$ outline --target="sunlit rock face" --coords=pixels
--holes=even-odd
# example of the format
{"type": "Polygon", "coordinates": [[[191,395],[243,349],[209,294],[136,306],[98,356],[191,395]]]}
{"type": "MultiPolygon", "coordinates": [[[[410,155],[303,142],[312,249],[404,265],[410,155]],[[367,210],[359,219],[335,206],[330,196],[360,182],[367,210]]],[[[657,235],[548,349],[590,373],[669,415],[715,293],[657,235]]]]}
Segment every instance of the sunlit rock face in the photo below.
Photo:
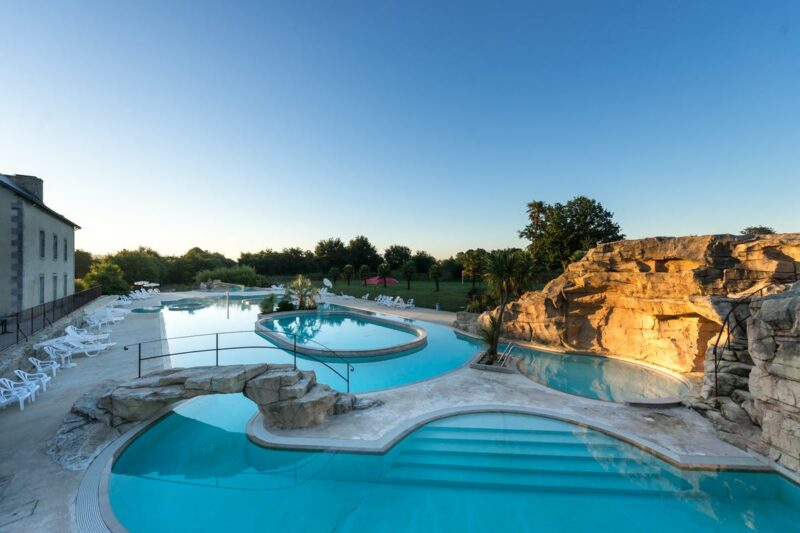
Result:
{"type": "MultiPolygon", "coordinates": [[[[800,234],[780,234],[754,237],[727,235],[680,237],[659,237],[603,244],[589,251],[583,259],[570,265],[563,274],[546,285],[542,291],[529,292],[510,305],[506,315],[505,336],[541,344],[615,355],[651,363],[679,372],[702,371],[706,350],[718,333],[725,314],[730,310],[730,298],[774,279],[791,279],[800,268],[800,234]]],[[[489,315],[485,313],[477,321],[485,324],[489,315]]]]}

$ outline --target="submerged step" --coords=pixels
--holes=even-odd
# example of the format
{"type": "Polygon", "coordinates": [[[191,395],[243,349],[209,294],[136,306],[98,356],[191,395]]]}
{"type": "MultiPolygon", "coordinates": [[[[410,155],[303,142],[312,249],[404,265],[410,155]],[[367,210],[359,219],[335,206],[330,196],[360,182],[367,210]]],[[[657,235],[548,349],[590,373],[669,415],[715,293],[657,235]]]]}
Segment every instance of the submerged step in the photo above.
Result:
{"type": "Polygon", "coordinates": [[[676,486],[671,479],[655,475],[626,476],[620,475],[598,476],[572,472],[546,472],[532,475],[528,472],[500,471],[492,469],[476,468],[467,470],[459,466],[451,468],[440,466],[395,466],[382,477],[382,482],[421,485],[438,485],[495,490],[517,490],[598,493],[609,493],[632,494],[655,496],[673,496],[684,493],[682,489],[689,487],[676,486]]]}

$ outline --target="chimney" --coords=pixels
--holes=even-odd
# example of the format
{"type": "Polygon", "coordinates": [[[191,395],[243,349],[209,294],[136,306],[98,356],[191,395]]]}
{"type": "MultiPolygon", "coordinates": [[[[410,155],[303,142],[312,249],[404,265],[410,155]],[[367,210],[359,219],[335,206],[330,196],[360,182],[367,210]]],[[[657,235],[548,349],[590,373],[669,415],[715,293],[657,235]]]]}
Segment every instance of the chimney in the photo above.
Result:
{"type": "Polygon", "coordinates": [[[21,175],[7,175],[18,186],[35,197],[41,202],[43,203],[43,180],[35,176],[21,175]]]}

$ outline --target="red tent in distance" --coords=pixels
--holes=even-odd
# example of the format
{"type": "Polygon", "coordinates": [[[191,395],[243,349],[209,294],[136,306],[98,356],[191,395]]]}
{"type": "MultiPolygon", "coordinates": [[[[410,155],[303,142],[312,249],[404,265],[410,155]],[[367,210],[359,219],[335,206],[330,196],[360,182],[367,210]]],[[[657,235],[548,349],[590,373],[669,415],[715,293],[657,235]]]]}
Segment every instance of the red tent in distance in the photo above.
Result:
{"type": "MultiPolygon", "coordinates": [[[[364,281],[366,285],[373,285],[375,286],[384,284],[384,278],[376,276],[374,277],[368,278],[364,281]]],[[[399,283],[398,280],[392,277],[386,277],[386,285],[395,285],[399,283]]]]}

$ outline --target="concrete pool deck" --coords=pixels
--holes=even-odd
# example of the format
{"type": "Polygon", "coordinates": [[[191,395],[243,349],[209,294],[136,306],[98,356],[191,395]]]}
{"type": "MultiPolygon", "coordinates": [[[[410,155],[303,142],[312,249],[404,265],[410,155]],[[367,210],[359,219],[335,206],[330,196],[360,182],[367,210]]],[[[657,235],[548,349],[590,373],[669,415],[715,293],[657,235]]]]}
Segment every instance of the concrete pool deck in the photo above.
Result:
{"type": "MultiPolygon", "coordinates": [[[[735,468],[765,468],[764,462],[718,439],[712,426],[696,412],[686,408],[639,408],[573,396],[537,384],[518,374],[503,374],[470,369],[466,365],[449,373],[419,383],[358,395],[363,398],[375,398],[386,402],[382,406],[337,417],[316,428],[291,432],[270,431],[262,437],[272,444],[285,443],[313,448],[330,447],[375,452],[388,447],[410,430],[430,419],[458,412],[504,410],[542,414],[574,421],[635,441],[667,459],[687,467],[704,467],[722,464],[735,468]]],[[[12,405],[0,413],[0,531],[77,531],[76,495],[86,472],[67,470],[52,461],[45,451],[47,441],[52,438],[75,400],[100,380],[134,378],[137,372],[136,352],[123,351],[122,345],[164,336],[162,314],[129,314],[126,320],[114,326],[111,340],[119,343],[109,351],[91,359],[77,358],[78,367],[60,372],[43,394],[22,412],[12,405]]],[[[336,297],[325,300],[359,309],[450,325],[455,318],[454,313],[424,309],[396,310],[358,299],[344,299],[336,297]]],[[[151,305],[157,301],[209,296],[209,292],[166,293],[137,306],[151,305]]],[[[132,432],[119,437],[120,442],[133,437],[132,432]]]]}

